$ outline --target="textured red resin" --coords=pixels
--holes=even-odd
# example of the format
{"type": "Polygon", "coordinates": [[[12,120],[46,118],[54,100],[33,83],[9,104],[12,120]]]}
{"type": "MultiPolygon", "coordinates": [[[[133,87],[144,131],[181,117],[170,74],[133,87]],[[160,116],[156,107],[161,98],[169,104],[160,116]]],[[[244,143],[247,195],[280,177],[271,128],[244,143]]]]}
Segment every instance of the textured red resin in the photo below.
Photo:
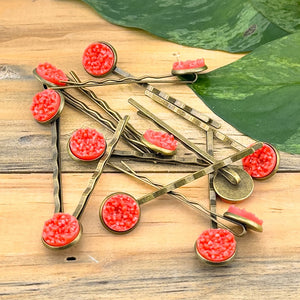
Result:
{"type": "Polygon", "coordinates": [[[70,149],[74,156],[80,159],[87,160],[93,160],[99,158],[104,152],[106,148],[106,142],[104,136],[100,133],[94,129],[88,128],[84,129],[79,129],[71,135],[69,146],[70,144],[70,149]]]}
{"type": "Polygon", "coordinates": [[[56,213],[53,217],[45,222],[43,230],[42,235],[43,240],[50,246],[59,247],[67,245],[73,241],[79,234],[80,228],[78,221],[74,216],[64,213],[56,213]]]}
{"type": "Polygon", "coordinates": [[[270,146],[264,143],[263,147],[257,150],[252,154],[245,157],[242,160],[243,167],[248,174],[255,178],[262,178],[267,176],[272,173],[277,163],[277,156],[275,150],[270,146]]]}
{"type": "Polygon", "coordinates": [[[197,240],[196,245],[198,253],[204,258],[212,262],[221,262],[225,261],[231,257],[232,257],[235,252],[236,246],[236,242],[234,237],[232,233],[227,230],[220,228],[216,229],[209,229],[205,231],[201,234],[197,240]]]}
{"type": "Polygon", "coordinates": [[[82,61],[82,63],[86,71],[90,74],[96,76],[102,76],[111,71],[111,70],[114,65],[115,60],[115,56],[111,48],[107,45],[103,43],[94,43],[90,45],[84,50],[82,61]]]}
{"type": "Polygon", "coordinates": [[[57,112],[59,108],[61,102],[61,98],[59,94],[53,90],[45,89],[45,90],[36,94],[33,98],[32,104],[30,108],[34,118],[38,121],[43,122],[50,120],[57,112]]]}
{"type": "Polygon", "coordinates": [[[264,224],[263,223],[263,220],[262,220],[257,217],[252,213],[245,210],[246,209],[241,209],[233,205],[231,205],[228,209],[227,211],[230,213],[243,217],[256,223],[260,225],[264,224]]]}
{"type": "Polygon", "coordinates": [[[62,70],[58,69],[54,66],[49,63],[46,62],[42,64],[39,64],[37,68],[36,67],[36,71],[40,77],[41,76],[44,79],[56,85],[57,85],[63,86],[67,84],[60,81],[68,81],[68,79],[64,72],[62,70]]]}
{"type": "Polygon", "coordinates": [[[161,148],[169,150],[176,150],[177,146],[177,140],[174,139],[174,136],[164,132],[159,132],[149,129],[144,133],[143,137],[149,142],[161,148]]]}
{"type": "Polygon", "coordinates": [[[173,70],[180,70],[189,69],[200,68],[205,66],[205,62],[203,58],[201,59],[193,60],[181,61],[175,62],[173,65],[173,70]]]}
{"type": "Polygon", "coordinates": [[[115,231],[121,232],[125,232],[133,228],[137,223],[139,219],[140,213],[140,209],[138,204],[133,198],[126,194],[115,194],[107,199],[104,204],[102,208],[102,218],[107,227],[115,231]]]}

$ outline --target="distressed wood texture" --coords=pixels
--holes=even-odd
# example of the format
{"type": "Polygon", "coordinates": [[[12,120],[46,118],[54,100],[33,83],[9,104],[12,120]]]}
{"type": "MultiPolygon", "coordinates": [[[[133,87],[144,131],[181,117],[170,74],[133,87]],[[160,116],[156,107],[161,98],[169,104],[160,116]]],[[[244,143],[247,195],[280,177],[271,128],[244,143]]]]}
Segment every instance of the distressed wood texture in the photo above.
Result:
{"type": "MultiPolygon", "coordinates": [[[[296,299],[300,292],[300,243],[298,237],[299,226],[300,156],[281,154],[280,172],[269,180],[255,183],[254,194],[240,205],[264,220],[264,233],[249,232],[245,237],[237,239],[238,251],[236,258],[230,265],[216,268],[201,264],[196,258],[193,248],[195,240],[202,231],[209,227],[209,219],[166,195],[142,206],[142,219],[137,228],[127,235],[117,236],[108,232],[101,226],[98,216],[99,203],[107,195],[118,190],[141,196],[153,189],[107,167],[91,197],[81,220],[84,228],[84,233],[79,244],[67,250],[52,252],[43,246],[40,239],[43,222],[51,217],[54,208],[52,195],[51,132],[49,125],[43,126],[34,121],[29,110],[33,95],[42,90],[42,85],[32,76],[32,71],[39,63],[47,61],[67,72],[73,70],[84,80],[90,79],[81,66],[81,56],[84,49],[91,42],[101,40],[110,42],[118,51],[118,67],[136,75],[169,73],[175,58],[173,53],[180,53],[182,60],[204,57],[210,70],[237,60],[243,55],[184,47],[165,41],[139,30],[122,28],[108,23],[81,1],[14,0],[0,2],[0,148],[0,299],[200,299],[272,299],[281,298],[296,299]]],[[[131,97],[144,104],[147,108],[205,150],[205,133],[163,108],[142,94],[144,89],[135,85],[122,85],[97,88],[93,90],[122,115],[130,114],[130,122],[142,132],[149,128],[157,128],[152,123],[139,117],[135,109],[126,101],[131,97]]],[[[97,127],[109,141],[112,134],[101,125],[66,106],[61,117],[62,178],[65,211],[72,213],[96,163],[79,163],[71,160],[66,151],[67,140],[75,129],[82,127],[97,127]]],[[[156,85],[162,90],[222,123],[222,131],[246,146],[253,140],[241,134],[214,114],[184,85],[156,85]]],[[[162,183],[168,183],[198,168],[186,165],[165,165],[129,161],[133,168],[162,183]]],[[[208,206],[208,184],[206,176],[180,189],[189,199],[208,206]]],[[[234,152],[225,145],[215,140],[215,158],[222,158],[234,152]]],[[[228,204],[218,200],[217,211],[222,213],[227,210],[228,204]]],[[[187,157],[195,155],[180,145],[178,153],[187,157]]],[[[122,141],[117,149],[130,149],[122,141]]],[[[81,98],[93,108],[97,106],[81,98]]],[[[72,91],[74,95],[82,97],[79,93],[72,91]]]]}

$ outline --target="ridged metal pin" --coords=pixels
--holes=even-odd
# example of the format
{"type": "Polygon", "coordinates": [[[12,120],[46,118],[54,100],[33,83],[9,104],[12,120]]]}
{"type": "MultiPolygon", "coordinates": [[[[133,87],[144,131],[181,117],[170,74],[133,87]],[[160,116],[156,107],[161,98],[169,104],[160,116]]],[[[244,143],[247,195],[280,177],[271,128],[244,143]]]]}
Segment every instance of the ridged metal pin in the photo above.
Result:
{"type": "Polygon", "coordinates": [[[133,159],[138,161],[158,163],[173,164],[184,164],[202,166],[207,166],[207,163],[200,159],[194,156],[188,157],[176,155],[171,156],[159,156],[152,153],[141,153],[136,151],[118,150],[114,150],[112,157],[119,157],[126,160],[127,159],[133,159]]]}
{"type": "MultiPolygon", "coordinates": [[[[206,132],[210,130],[213,131],[215,137],[221,141],[230,145],[234,149],[239,151],[245,148],[245,146],[233,139],[228,136],[217,129],[212,127],[211,124],[206,123],[194,117],[193,115],[170,103],[163,93],[159,92],[159,90],[155,89],[147,89],[145,92],[146,95],[168,109],[187,120],[198,127],[206,131],[206,132]]],[[[277,171],[279,167],[280,161],[280,157],[279,153],[275,147],[267,143],[263,143],[268,145],[275,151],[277,160],[276,165],[273,170],[268,176],[261,178],[255,178],[263,180],[269,178],[274,175],[277,171]]]]}
{"type": "MultiPolygon", "coordinates": [[[[97,96],[94,91],[91,90],[86,88],[79,88],[80,91],[92,101],[97,105],[102,108],[105,112],[117,122],[121,119],[122,119],[121,115],[116,111],[111,108],[107,102],[97,96]]],[[[127,127],[127,128],[130,133],[134,138],[139,139],[141,138],[142,134],[137,130],[129,123],[128,122],[127,127]]],[[[81,81],[77,74],[73,71],[71,71],[70,74],[74,80],[75,81],[79,83],[81,83],[81,81]]]]}
{"type": "MultiPolygon", "coordinates": [[[[207,162],[212,164],[217,162],[217,160],[204,151],[203,151],[193,143],[181,134],[157,117],[144,107],[137,102],[131,98],[127,101],[131,104],[144,114],[146,117],[150,119],[161,127],[165,129],[167,131],[172,134],[179,140],[188,148],[197,154],[207,162]]],[[[240,178],[238,174],[234,171],[227,167],[220,170],[219,171],[231,184],[235,185],[239,184],[240,180],[240,178]]]]}
{"type": "MultiPolygon", "coordinates": [[[[145,88],[149,91],[159,95],[162,97],[171,104],[172,104],[185,111],[196,118],[216,128],[220,128],[222,126],[218,122],[212,119],[208,116],[187,105],[181,101],[170,96],[168,94],[161,91],[146,83],[143,84],[139,83],[139,85],[145,88]]],[[[133,76],[129,73],[117,67],[112,71],[122,77],[130,77],[133,76]]],[[[156,99],[152,97],[152,100],[156,101],[156,99]]],[[[148,95],[145,91],[145,95],[147,95],[148,97],[148,95]]]]}
{"type": "MultiPolygon", "coordinates": [[[[209,209],[211,212],[211,218],[212,216],[211,222],[211,226],[212,228],[216,228],[218,227],[218,223],[216,217],[216,193],[214,189],[213,182],[215,174],[213,173],[212,173],[208,175],[209,186],[208,184],[209,190],[208,188],[209,194],[209,209]]],[[[206,132],[206,149],[207,153],[213,156],[213,131],[210,130],[206,132]]]]}
{"type": "MultiPolygon", "coordinates": [[[[228,230],[236,236],[242,236],[247,232],[243,224],[233,220],[230,220],[222,215],[220,215],[213,211],[206,208],[199,203],[188,200],[185,196],[177,192],[172,191],[167,193],[174,198],[193,208],[209,217],[212,222],[217,223],[222,227],[228,230]],[[236,231],[228,226],[224,223],[215,219],[218,217],[240,227],[241,231],[236,231]]],[[[113,163],[109,162],[108,165],[120,171],[141,181],[158,189],[159,188],[163,187],[163,185],[154,182],[154,181],[143,175],[137,174],[135,171],[122,161],[120,162],[127,168],[125,169],[113,163]]]]}
{"type": "MultiPolygon", "coordinates": [[[[64,91],[62,91],[62,92],[65,97],[65,101],[68,105],[93,119],[104,126],[111,131],[114,132],[116,128],[116,125],[111,121],[107,119],[100,115],[100,113],[92,109],[84,103],[68,93],[64,91]]],[[[123,135],[125,139],[126,142],[137,151],[141,153],[145,153],[146,146],[145,148],[145,146],[141,141],[134,139],[130,136],[124,131],[123,135]]]]}
{"type": "Polygon", "coordinates": [[[145,195],[137,199],[130,195],[126,193],[122,192],[117,192],[109,195],[103,200],[99,210],[99,216],[102,223],[106,229],[115,233],[123,234],[128,232],[134,229],[138,223],[140,219],[140,215],[135,219],[135,223],[132,227],[128,227],[128,229],[119,231],[112,228],[106,223],[103,217],[103,210],[105,206],[107,201],[111,198],[117,195],[126,195],[130,197],[135,203],[138,208],[143,204],[148,202],[160,196],[170,192],[199,178],[214,172],[219,169],[232,163],[244,157],[253,153],[258,149],[262,147],[262,143],[256,143],[251,147],[236,153],[220,161],[219,161],[193,173],[180,178],[164,186],[160,187],[154,192],[145,195]]]}
{"type": "Polygon", "coordinates": [[[151,201],[151,200],[167,193],[171,191],[189,183],[199,178],[214,172],[239,160],[246,156],[250,155],[263,146],[263,143],[258,142],[247,148],[234,154],[216,162],[202,169],[191,174],[185,176],[171,183],[166,185],[160,189],[152,193],[150,193],[138,199],[139,204],[145,203],[151,201]]]}
{"type": "Polygon", "coordinates": [[[86,188],[82,194],[81,198],[73,214],[75,218],[79,219],[83,212],[89,198],[96,185],[96,184],[100,177],[105,166],[113,152],[120,138],[122,133],[124,130],[129,119],[129,116],[125,116],[124,119],[121,119],[118,124],[115,132],[110,142],[108,143],[107,148],[105,153],[99,161],[95,170],[91,178],[90,179],[86,188]]]}
{"type": "Polygon", "coordinates": [[[60,120],[59,118],[52,122],[51,125],[52,140],[51,143],[52,151],[53,173],[53,190],[54,202],[55,206],[54,213],[59,213],[63,212],[62,188],[61,173],[61,165],[60,144],[60,120]]]}

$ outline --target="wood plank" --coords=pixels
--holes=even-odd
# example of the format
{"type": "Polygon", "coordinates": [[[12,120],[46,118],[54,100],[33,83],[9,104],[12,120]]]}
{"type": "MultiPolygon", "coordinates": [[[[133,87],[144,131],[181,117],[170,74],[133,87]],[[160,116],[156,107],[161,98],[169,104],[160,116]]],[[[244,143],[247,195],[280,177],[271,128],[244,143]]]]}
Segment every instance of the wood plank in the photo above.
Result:
{"type": "MultiPolygon", "coordinates": [[[[174,60],[174,53],[180,53],[182,59],[204,57],[210,70],[214,69],[234,61],[243,55],[185,47],[162,40],[139,30],[122,28],[108,23],[86,5],[78,1],[70,3],[64,2],[46,1],[42,4],[38,1],[31,2],[19,0],[10,5],[3,5],[1,20],[5,27],[0,36],[0,54],[3,59],[0,65],[0,127],[3,133],[0,138],[0,146],[7,151],[0,151],[0,172],[51,172],[50,129],[34,122],[29,109],[34,94],[42,90],[41,85],[33,78],[32,71],[39,63],[48,61],[67,72],[74,69],[83,80],[90,79],[81,66],[81,56],[85,47],[99,37],[99,29],[101,39],[110,42],[118,51],[118,66],[135,75],[152,74],[168,74],[174,60]],[[29,6],[28,13],[24,14],[24,9],[29,6]],[[54,11],[59,18],[52,17],[54,11]],[[80,27],[75,25],[80,19],[80,27]],[[43,20],[38,17],[42,12],[43,20]]],[[[123,115],[129,114],[134,125],[142,132],[149,128],[156,128],[153,124],[138,117],[135,109],[127,103],[127,99],[132,97],[143,103],[162,119],[182,132],[204,150],[204,134],[196,128],[145,97],[141,88],[133,85],[124,86],[95,88],[95,92],[123,115]]],[[[93,171],[95,163],[84,165],[73,162],[68,156],[65,146],[70,135],[76,128],[89,126],[99,128],[109,139],[110,133],[93,121],[66,107],[62,115],[62,156],[64,172],[93,171]]],[[[252,140],[244,136],[211,112],[186,85],[158,85],[159,88],[222,123],[222,131],[247,146],[252,140]]],[[[300,171],[300,156],[281,153],[282,160],[279,171],[300,171]]],[[[188,166],[155,166],[155,170],[162,172],[170,170],[177,172],[196,170],[188,166]]],[[[227,146],[216,142],[216,157],[226,157],[230,152],[227,146]]],[[[136,163],[136,168],[140,171],[152,171],[153,164],[136,163]]],[[[181,147],[179,153],[188,155],[188,151],[181,147]]]]}
{"type": "MultiPolygon", "coordinates": [[[[264,220],[264,233],[249,232],[245,237],[237,238],[238,250],[236,257],[230,265],[216,268],[200,263],[194,252],[194,243],[200,233],[209,227],[210,221],[201,214],[168,196],[163,196],[142,206],[142,219],[136,229],[127,235],[117,236],[105,230],[99,220],[98,211],[102,198],[118,190],[128,192],[138,197],[154,189],[123,174],[114,174],[112,169],[106,168],[91,197],[81,220],[84,230],[81,241],[72,248],[60,251],[50,251],[41,244],[41,231],[44,223],[53,213],[51,146],[50,127],[40,125],[33,120],[29,108],[34,94],[42,90],[42,85],[32,76],[32,71],[39,63],[47,61],[68,72],[74,69],[83,80],[90,79],[81,66],[81,55],[86,46],[96,40],[109,41],[118,51],[118,66],[135,75],[169,73],[175,58],[173,53],[180,53],[182,60],[204,57],[210,70],[223,66],[236,60],[245,55],[191,48],[165,41],[140,30],[124,28],[110,24],[82,1],[50,1],[13,0],[0,2],[0,130],[0,223],[0,299],[11,299],[198,299],[204,297],[210,299],[275,299],[284,297],[297,300],[300,290],[300,242],[298,238],[300,178],[300,169],[300,156],[282,153],[281,172],[267,181],[256,182],[253,194],[238,206],[252,212],[264,220]]],[[[61,117],[62,177],[65,211],[72,213],[97,162],[85,164],[72,161],[67,153],[66,146],[68,138],[75,129],[82,127],[97,127],[109,140],[112,134],[98,124],[66,106],[61,117]]],[[[136,115],[136,110],[126,102],[129,97],[136,99],[205,150],[205,135],[186,121],[181,120],[143,95],[143,89],[134,85],[123,86],[94,88],[95,92],[123,115],[130,115],[132,123],[142,132],[149,128],[155,129],[154,125],[136,115]]],[[[244,136],[211,112],[186,85],[156,85],[161,89],[222,123],[222,131],[247,146],[252,140],[244,136]]],[[[173,166],[129,161],[130,166],[161,183],[167,183],[198,168],[189,166],[173,166]]],[[[206,177],[179,189],[189,199],[208,206],[208,186],[206,177]]],[[[233,151],[221,143],[215,141],[216,158],[225,157],[233,151]]],[[[229,205],[218,199],[217,210],[220,214],[226,211],[229,205]]],[[[188,156],[193,155],[180,145],[179,154],[188,156]]],[[[122,141],[117,149],[129,149],[122,141]]]]}
{"type": "MultiPolygon", "coordinates": [[[[129,192],[138,197],[152,189],[122,174],[105,174],[101,177],[82,217],[84,232],[81,242],[72,248],[60,251],[50,251],[41,244],[40,236],[43,222],[51,216],[53,209],[51,183],[52,179],[50,174],[34,174],[22,175],[0,175],[1,214],[0,223],[0,269],[0,294],[2,299],[12,299],[22,297],[33,299],[66,297],[75,297],[80,294],[82,299],[90,299],[95,296],[106,299],[131,299],[135,297],[142,299],[149,299],[154,297],[158,299],[197,299],[200,294],[212,299],[227,298],[251,298],[255,296],[261,299],[273,298],[289,295],[291,299],[296,299],[300,291],[299,284],[300,261],[298,232],[299,220],[297,213],[300,208],[298,198],[300,191],[300,174],[278,174],[268,181],[255,183],[254,194],[240,205],[264,220],[264,233],[249,232],[245,237],[237,238],[238,250],[236,258],[230,265],[216,268],[203,264],[197,260],[193,250],[194,243],[198,235],[209,226],[209,221],[190,208],[167,196],[161,197],[142,207],[142,218],[137,228],[129,234],[121,236],[112,234],[103,228],[98,218],[98,209],[101,201],[107,194],[119,190],[129,192]],[[111,184],[112,177],[115,183],[111,184]]],[[[63,174],[65,208],[66,212],[72,212],[88,179],[91,174],[63,174]]],[[[203,178],[179,190],[190,199],[208,206],[207,178],[203,178]]],[[[183,174],[151,174],[146,175],[164,184],[183,174]]],[[[218,200],[217,209],[219,213],[226,211],[228,204],[218,200]]]]}
{"type": "MultiPolygon", "coordinates": [[[[29,109],[33,95],[42,89],[35,79],[31,78],[18,93],[12,92],[8,93],[6,89],[13,89],[17,86],[15,81],[8,81],[0,82],[0,104],[2,108],[0,112],[0,127],[2,134],[0,138],[0,146],[7,151],[0,151],[0,172],[52,172],[51,156],[51,134],[50,125],[41,125],[33,120],[29,109]]],[[[145,97],[141,96],[144,92],[138,87],[130,86],[131,93],[119,95],[115,94],[115,100],[119,102],[117,106],[111,99],[109,104],[123,115],[128,114],[131,118],[130,122],[142,133],[149,128],[157,130],[156,126],[149,121],[143,119],[136,115],[136,110],[127,103],[127,95],[134,95],[135,99],[141,98],[145,106],[155,112],[160,118],[179,131],[205,151],[205,138],[203,130],[200,130],[188,122],[176,116],[169,118],[174,114],[145,97]]],[[[74,162],[69,156],[67,150],[67,142],[73,131],[81,127],[88,127],[97,128],[109,140],[112,135],[107,129],[93,120],[66,106],[61,117],[61,134],[62,166],[64,172],[92,171],[97,163],[82,163],[74,162]]],[[[194,171],[195,167],[184,165],[171,166],[167,165],[153,166],[154,164],[136,163],[136,171],[150,171],[154,169],[160,172],[171,170],[177,172],[189,172],[194,171]]],[[[281,153],[280,171],[300,171],[299,155],[293,155],[285,153],[281,153]]],[[[232,127],[210,112],[206,111],[206,113],[222,123],[222,132],[247,146],[252,140],[242,135],[232,127]]],[[[227,156],[233,152],[227,145],[215,140],[215,156],[221,158],[227,156]]],[[[188,102],[191,91],[187,90],[185,94],[180,96],[188,103],[201,111],[205,111],[204,104],[195,99],[197,106],[188,102]]],[[[178,151],[179,155],[188,156],[195,155],[180,144],[178,151]]],[[[118,149],[131,150],[123,143],[119,144],[118,149]]],[[[98,109],[94,104],[84,101],[93,108],[98,109]]],[[[30,73],[24,76],[31,77],[30,73]]]]}

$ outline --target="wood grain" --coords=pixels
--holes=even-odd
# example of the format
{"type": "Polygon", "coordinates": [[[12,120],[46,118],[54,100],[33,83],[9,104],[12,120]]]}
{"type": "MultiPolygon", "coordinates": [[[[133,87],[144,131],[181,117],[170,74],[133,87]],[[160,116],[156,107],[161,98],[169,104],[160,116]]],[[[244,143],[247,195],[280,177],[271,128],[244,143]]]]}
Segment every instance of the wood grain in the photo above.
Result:
{"type": "MultiPolygon", "coordinates": [[[[194,210],[168,196],[160,197],[142,207],[142,218],[137,228],[126,236],[115,236],[102,227],[98,217],[99,205],[105,196],[118,190],[131,193],[138,198],[153,189],[125,175],[116,173],[107,167],[91,197],[82,218],[84,233],[80,242],[72,248],[57,252],[46,249],[41,242],[41,232],[44,221],[51,217],[54,207],[52,194],[51,133],[50,126],[43,126],[34,121],[29,110],[33,95],[42,90],[42,85],[32,76],[32,71],[39,63],[47,61],[68,72],[73,70],[84,80],[90,79],[81,66],[81,55],[87,45],[96,40],[108,40],[118,51],[118,67],[136,75],[169,73],[174,59],[174,53],[180,53],[182,59],[205,57],[207,64],[211,70],[235,61],[244,55],[190,48],[162,40],[140,30],[119,27],[108,23],[81,1],[49,1],[12,0],[0,2],[0,130],[0,299],[200,299],[275,299],[280,298],[297,299],[300,292],[300,253],[299,231],[300,156],[281,153],[280,173],[267,181],[255,182],[254,194],[240,205],[264,220],[264,233],[249,232],[245,237],[237,239],[238,247],[237,257],[230,265],[216,268],[201,264],[196,258],[193,248],[195,240],[201,232],[209,227],[209,220],[194,210]]],[[[139,101],[163,120],[178,130],[204,150],[206,145],[204,133],[147,98],[140,87],[133,85],[123,86],[94,88],[95,92],[123,115],[130,115],[130,122],[141,132],[156,126],[136,115],[136,111],[126,100],[131,97],[139,101]]],[[[72,161],[67,153],[66,146],[68,138],[75,129],[82,127],[97,127],[109,141],[112,136],[110,132],[95,122],[66,106],[61,117],[62,178],[65,211],[72,213],[97,163],[84,164],[72,161]]],[[[222,131],[247,146],[253,140],[244,136],[211,112],[186,85],[158,85],[159,88],[222,123],[222,131]]],[[[129,161],[135,170],[141,172],[161,183],[167,183],[198,168],[185,165],[163,165],[129,161]]],[[[203,178],[179,189],[190,199],[208,206],[208,189],[207,178],[203,178]]],[[[222,158],[234,152],[225,145],[215,140],[214,146],[216,158],[222,158]]],[[[218,200],[217,211],[221,214],[227,210],[228,204],[218,200]]],[[[193,155],[180,145],[178,153],[188,156],[193,155]]],[[[122,141],[117,149],[129,149],[122,141]]]]}
{"type": "MultiPolygon", "coordinates": [[[[114,235],[103,228],[98,217],[98,210],[102,199],[110,193],[119,190],[128,192],[137,197],[151,190],[144,184],[139,183],[123,174],[114,174],[114,185],[110,174],[102,175],[82,217],[84,232],[81,242],[72,248],[56,252],[44,248],[40,240],[41,230],[44,221],[50,217],[54,208],[52,197],[51,174],[35,174],[19,175],[0,175],[1,184],[0,194],[6,201],[1,203],[0,236],[1,295],[3,299],[24,297],[30,299],[48,298],[48,296],[65,298],[79,294],[87,298],[119,299],[146,298],[155,297],[159,299],[198,299],[199,294],[214,299],[225,298],[254,298],[281,297],[287,295],[295,296],[299,293],[300,243],[298,236],[299,223],[297,214],[299,210],[300,174],[278,174],[268,182],[255,182],[255,191],[243,205],[248,211],[253,211],[264,220],[264,233],[249,232],[246,236],[237,239],[238,247],[237,257],[231,265],[215,268],[199,263],[193,250],[194,243],[198,235],[209,226],[209,219],[166,195],[142,206],[142,219],[136,229],[127,235],[119,236],[114,235]],[[280,188],[283,183],[287,190],[280,188]]],[[[90,175],[91,174],[63,174],[63,192],[66,212],[72,212],[90,175]]],[[[180,190],[190,199],[208,206],[207,177],[201,179],[180,190]]],[[[151,174],[146,175],[162,183],[166,183],[183,174],[151,174]]],[[[228,204],[218,200],[217,209],[220,214],[227,210],[228,204]]]]}

